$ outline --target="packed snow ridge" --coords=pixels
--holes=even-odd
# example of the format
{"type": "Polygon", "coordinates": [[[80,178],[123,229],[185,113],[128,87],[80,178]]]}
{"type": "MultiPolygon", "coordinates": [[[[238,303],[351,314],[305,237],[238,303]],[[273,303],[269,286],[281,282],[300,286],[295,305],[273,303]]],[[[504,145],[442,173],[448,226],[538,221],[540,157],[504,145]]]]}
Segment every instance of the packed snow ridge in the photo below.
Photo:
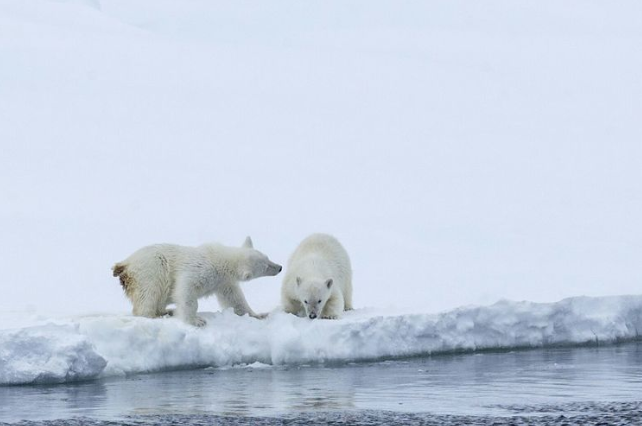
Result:
{"type": "Polygon", "coordinates": [[[383,316],[371,309],[350,311],[340,320],[309,320],[275,311],[267,320],[235,316],[232,311],[204,314],[209,323],[203,328],[195,328],[172,318],[150,319],[127,316],[98,316],[46,321],[41,325],[0,330],[0,384],[59,383],[109,376],[183,368],[213,366],[218,367],[257,363],[276,365],[377,360],[452,352],[516,348],[530,348],[563,345],[602,344],[637,339],[642,328],[642,295],[595,298],[579,297],[546,304],[502,301],[490,306],[461,308],[440,314],[420,314],[393,316],[383,316]]]}

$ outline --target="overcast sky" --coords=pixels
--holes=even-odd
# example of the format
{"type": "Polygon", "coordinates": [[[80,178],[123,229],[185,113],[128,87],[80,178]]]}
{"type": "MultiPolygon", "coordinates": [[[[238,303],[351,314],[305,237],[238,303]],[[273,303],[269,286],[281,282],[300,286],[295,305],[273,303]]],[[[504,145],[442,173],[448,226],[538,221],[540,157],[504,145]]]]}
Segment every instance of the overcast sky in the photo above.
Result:
{"type": "MultiPolygon", "coordinates": [[[[634,294],[642,292],[642,54],[642,2],[570,2],[487,2],[483,7],[473,2],[358,2],[326,1],[276,3],[130,0],[0,1],[0,162],[1,310],[74,313],[127,312],[131,309],[109,268],[143,245],[162,242],[195,245],[210,241],[239,246],[247,234],[272,260],[284,264],[299,241],[312,232],[330,232],[343,242],[353,261],[355,307],[403,307],[422,312],[435,312],[467,304],[487,304],[502,299],[549,301],[580,295],[634,294]]],[[[279,304],[280,276],[242,285],[254,309],[266,312],[279,304]]],[[[219,310],[215,299],[201,304],[201,310],[219,310]]]]}

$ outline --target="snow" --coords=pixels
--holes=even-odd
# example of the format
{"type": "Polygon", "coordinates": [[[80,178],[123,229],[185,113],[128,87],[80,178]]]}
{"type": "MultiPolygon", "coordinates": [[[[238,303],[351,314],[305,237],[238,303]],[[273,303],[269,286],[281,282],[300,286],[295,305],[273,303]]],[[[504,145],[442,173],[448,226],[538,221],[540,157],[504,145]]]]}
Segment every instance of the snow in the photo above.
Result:
{"type": "Polygon", "coordinates": [[[154,319],[112,315],[79,317],[54,320],[42,320],[43,324],[16,329],[0,329],[0,384],[54,383],[174,369],[216,367],[266,368],[272,366],[369,361],[467,351],[546,347],[562,345],[605,344],[637,339],[642,328],[642,295],[598,298],[579,297],[546,304],[502,301],[489,306],[460,308],[436,315],[420,314],[391,315],[373,310],[358,310],[347,313],[341,320],[310,320],[275,311],[265,320],[237,316],[231,310],[205,314],[209,324],[200,330],[172,318],[154,319]]]}

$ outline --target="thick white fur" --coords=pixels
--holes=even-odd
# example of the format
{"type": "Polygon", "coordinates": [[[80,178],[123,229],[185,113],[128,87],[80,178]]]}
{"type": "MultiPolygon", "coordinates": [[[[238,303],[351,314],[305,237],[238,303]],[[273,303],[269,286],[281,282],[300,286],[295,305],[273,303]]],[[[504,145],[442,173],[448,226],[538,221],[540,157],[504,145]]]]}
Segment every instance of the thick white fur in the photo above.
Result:
{"type": "Polygon", "coordinates": [[[337,319],[343,311],[352,309],[352,271],[349,257],[346,251],[335,237],[325,234],[312,234],[303,240],[290,257],[282,286],[282,304],[285,311],[300,316],[307,316],[313,319],[317,317],[328,319],[337,319]]]}
{"type": "Polygon", "coordinates": [[[248,314],[253,317],[265,317],[258,315],[249,307],[238,281],[247,281],[254,278],[278,274],[282,268],[268,259],[263,253],[253,249],[249,236],[243,246],[239,248],[225,246],[218,244],[206,244],[196,247],[190,247],[171,244],[158,244],[141,248],[126,259],[113,267],[114,276],[119,276],[125,292],[132,303],[134,316],[156,317],[171,313],[166,310],[167,304],[176,303],[175,315],[186,322],[198,326],[204,325],[206,321],[197,316],[198,299],[215,293],[222,308],[232,307],[237,315],[248,314]]]}

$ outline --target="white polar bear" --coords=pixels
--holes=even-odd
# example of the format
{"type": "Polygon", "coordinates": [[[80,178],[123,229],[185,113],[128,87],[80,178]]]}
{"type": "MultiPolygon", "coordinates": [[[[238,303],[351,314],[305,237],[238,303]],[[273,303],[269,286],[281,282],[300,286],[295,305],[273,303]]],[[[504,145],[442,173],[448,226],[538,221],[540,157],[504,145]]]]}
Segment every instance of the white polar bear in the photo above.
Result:
{"type": "Polygon", "coordinates": [[[239,282],[265,276],[275,276],[282,270],[282,266],[272,262],[262,253],[253,249],[252,240],[248,237],[241,248],[229,247],[218,244],[206,244],[196,247],[189,247],[170,244],[160,244],[148,246],[140,249],[123,261],[113,265],[113,275],[119,277],[122,287],[133,305],[133,314],[151,318],[174,313],[165,309],[168,304],[176,303],[175,315],[187,323],[197,326],[205,325],[205,320],[197,316],[198,303],[196,299],[215,294],[222,308],[233,307],[236,314],[241,315],[248,314],[259,319],[266,315],[258,315],[250,308],[240,287],[239,282]]]}
{"type": "Polygon", "coordinates": [[[307,316],[311,319],[319,317],[326,319],[337,319],[343,311],[352,310],[352,274],[350,260],[346,251],[336,238],[326,234],[312,234],[303,240],[291,256],[288,262],[288,268],[283,280],[282,289],[282,304],[285,311],[300,316],[307,316]]]}

